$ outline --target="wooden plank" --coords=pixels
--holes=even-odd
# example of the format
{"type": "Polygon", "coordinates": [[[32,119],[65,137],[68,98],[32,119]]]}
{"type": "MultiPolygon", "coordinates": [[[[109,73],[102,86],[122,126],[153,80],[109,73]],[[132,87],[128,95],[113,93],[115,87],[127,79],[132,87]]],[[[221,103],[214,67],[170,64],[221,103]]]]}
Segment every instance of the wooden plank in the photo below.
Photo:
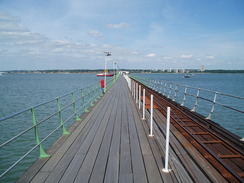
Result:
{"type": "Polygon", "coordinates": [[[139,183],[147,182],[146,172],[142,155],[140,144],[135,124],[135,118],[133,113],[132,112],[132,111],[135,106],[132,106],[129,100],[130,98],[127,94],[126,99],[127,97],[127,108],[129,128],[130,141],[131,149],[132,164],[133,174],[133,178],[134,182],[139,183]]]}
{"type": "Polygon", "coordinates": [[[161,182],[163,181],[160,174],[160,170],[158,168],[156,163],[150,146],[148,141],[147,136],[148,135],[144,130],[143,126],[141,125],[146,122],[144,121],[142,121],[139,116],[134,106],[132,111],[134,115],[135,119],[136,128],[137,130],[142,153],[146,171],[147,177],[148,182],[161,182]]]}
{"type": "MultiPolygon", "coordinates": [[[[90,125],[88,122],[90,118],[88,117],[93,117],[91,112],[91,114],[85,119],[87,120],[83,121],[74,133],[71,134],[62,146],[58,150],[55,154],[51,156],[50,160],[46,163],[40,171],[41,173],[42,171],[41,175],[37,174],[32,181],[33,182],[42,182],[48,177],[51,172],[63,157],[66,152],[73,147],[76,146],[76,143],[72,143],[76,140],[77,137],[83,129],[83,128],[87,127],[86,128],[85,132],[88,132],[90,130],[86,130],[90,127],[91,127],[92,123],[90,125]]],[[[78,143],[80,140],[81,139],[78,139],[78,143]]],[[[82,134],[85,135],[85,134],[86,133],[82,134]]],[[[81,136],[80,138],[82,138],[81,136]]],[[[71,153],[70,155],[72,155],[71,153]]]]}
{"type": "Polygon", "coordinates": [[[201,142],[205,144],[218,143],[223,143],[221,141],[213,140],[211,141],[203,141],[201,142]]]}
{"type": "Polygon", "coordinates": [[[227,158],[242,158],[244,157],[240,154],[230,154],[228,155],[218,155],[219,158],[224,158],[222,159],[227,158]]]}
{"type": "MultiPolygon", "coordinates": [[[[40,170],[42,173],[41,177],[38,173],[37,175],[33,180],[33,182],[42,182],[48,177],[51,172],[59,162],[60,160],[68,150],[72,150],[71,146],[72,147],[79,145],[83,136],[85,136],[87,132],[88,134],[90,127],[94,124],[92,123],[88,123],[88,121],[94,119],[92,118],[97,118],[95,117],[101,113],[99,112],[95,112],[97,109],[97,111],[101,111],[102,107],[100,104],[103,102],[107,102],[106,97],[104,97],[99,101],[97,106],[95,106],[93,111],[88,114],[86,118],[82,121],[79,127],[71,134],[67,140],[61,147],[50,159],[42,169],[40,170]],[[84,131],[80,137],[77,137],[80,133],[83,129],[84,131]]],[[[72,154],[67,153],[69,154],[72,158],[72,154]]]]}
{"type": "Polygon", "coordinates": [[[103,107],[102,106],[101,110],[97,111],[97,116],[94,112],[94,114],[88,122],[88,124],[93,124],[91,127],[91,128],[87,129],[82,133],[78,136],[77,140],[75,140],[74,146],[70,147],[64,156],[52,172],[48,178],[47,181],[53,182],[53,181],[57,180],[58,177],[61,178],[66,170],[67,166],[71,166],[73,165],[71,162],[78,162],[73,159],[73,158],[77,152],[77,150],[79,154],[83,154],[78,151],[81,145],[81,143],[84,147],[82,148],[82,152],[86,153],[86,151],[89,147],[90,146],[90,142],[94,139],[94,136],[99,127],[100,123],[100,122],[95,120],[98,118],[102,118],[104,116],[104,112],[108,109],[103,107]],[[92,128],[93,130],[89,130],[92,128]]]}
{"type": "MultiPolygon", "coordinates": [[[[174,140],[172,145],[175,152],[179,151],[178,152],[177,155],[182,162],[183,168],[184,166],[186,170],[195,181],[204,180],[205,178],[203,179],[201,174],[204,174],[208,176],[211,181],[218,182],[226,182],[226,181],[208,161],[194,148],[190,142],[186,140],[184,136],[173,126],[172,127],[172,124],[170,128],[173,135],[172,137],[176,138],[178,140],[174,140]],[[190,159],[185,156],[186,155],[190,157],[190,159]],[[199,173],[195,172],[199,171],[199,173]],[[193,162],[193,163],[190,162],[194,161],[193,162]],[[180,156],[182,155],[183,157],[180,156]],[[205,168],[208,167],[207,169],[205,168]]],[[[155,114],[159,116],[162,120],[161,114],[162,115],[160,112],[156,111],[155,110],[155,114]]],[[[166,123],[161,122],[162,127],[166,123]]]]}
{"type": "MultiPolygon", "coordinates": [[[[111,145],[110,149],[109,154],[106,171],[105,175],[104,182],[109,183],[113,183],[118,182],[119,178],[119,165],[120,143],[121,133],[121,129],[122,115],[121,117],[122,112],[120,107],[118,107],[116,114],[114,129],[111,145]]],[[[120,104],[121,103],[117,104],[120,105],[120,104]]]]}
{"type": "Polygon", "coordinates": [[[117,109],[119,105],[120,104],[118,102],[119,98],[117,95],[117,90],[116,93],[112,96],[110,96],[115,98],[114,107],[112,108],[106,131],[99,151],[98,155],[96,159],[92,174],[91,175],[90,182],[101,182],[101,180],[103,180],[105,174],[107,162],[108,160],[108,156],[112,139],[113,131],[115,123],[117,109]]]}
{"type": "MultiPolygon", "coordinates": [[[[163,152],[165,151],[159,149],[158,144],[156,140],[156,139],[160,138],[155,133],[156,126],[154,125],[153,124],[154,128],[154,133],[153,131],[154,136],[152,137],[147,136],[148,140],[154,156],[156,164],[160,174],[163,181],[164,182],[178,182],[174,173],[173,168],[170,169],[172,170],[168,173],[165,173],[161,170],[164,168],[163,159],[164,161],[164,156],[163,152]]],[[[149,131],[149,122],[145,123],[143,123],[144,130],[145,132],[149,131]]],[[[149,118],[150,120],[150,114],[148,113],[146,115],[148,120],[149,118]]],[[[170,168],[170,163],[169,165],[169,170],[170,168]]]]}
{"type": "Polygon", "coordinates": [[[97,121],[100,121],[100,125],[98,130],[94,131],[96,132],[94,135],[95,137],[90,147],[88,152],[87,152],[84,160],[75,178],[75,182],[88,182],[90,178],[98,152],[106,129],[111,112],[114,103],[114,99],[113,97],[109,97],[112,98],[112,102],[109,104],[107,109],[105,113],[104,111],[104,117],[102,118],[98,118],[97,121]]]}
{"type": "MultiPolygon", "coordinates": [[[[20,183],[24,183],[29,182],[37,175],[40,170],[49,160],[49,158],[44,158],[46,159],[38,159],[23,175],[15,182],[20,183]]],[[[63,145],[70,136],[66,135],[62,135],[46,152],[52,156],[54,156],[54,155],[61,146],[62,145],[63,145]]],[[[76,133],[75,130],[77,131],[77,128],[79,132],[80,130],[86,122],[84,122],[83,119],[85,119],[85,117],[90,118],[86,116],[88,115],[88,113],[84,113],[80,116],[81,120],[82,121],[76,121],[68,130],[71,133],[76,133]],[[82,123],[82,125],[80,124],[82,123]]],[[[48,176],[46,175],[42,175],[43,179],[48,176]]],[[[44,174],[46,173],[41,173],[44,174]]]]}
{"type": "Polygon", "coordinates": [[[192,132],[192,134],[197,135],[208,135],[210,133],[208,132],[192,132]]]}
{"type": "Polygon", "coordinates": [[[122,116],[121,137],[120,156],[120,163],[119,178],[119,182],[133,182],[132,174],[131,159],[130,146],[128,120],[127,112],[126,107],[126,99],[124,91],[121,99],[122,104],[121,106],[122,112],[122,116]]]}

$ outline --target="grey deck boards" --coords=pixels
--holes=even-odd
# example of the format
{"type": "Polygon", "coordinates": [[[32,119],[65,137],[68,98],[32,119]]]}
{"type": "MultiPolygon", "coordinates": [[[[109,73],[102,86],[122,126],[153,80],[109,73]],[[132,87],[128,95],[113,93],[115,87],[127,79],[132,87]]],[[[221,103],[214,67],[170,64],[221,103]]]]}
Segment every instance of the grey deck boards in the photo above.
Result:
{"type": "MultiPolygon", "coordinates": [[[[109,90],[95,106],[86,116],[74,129],[70,135],[61,140],[58,148],[54,151],[50,151],[52,155],[49,159],[39,160],[16,182],[29,182],[38,183],[44,182],[48,183],[63,182],[80,182],[84,183],[88,182],[97,183],[104,182],[109,183],[124,182],[126,183],[133,182],[137,183],[152,182],[158,183],[163,182],[183,182],[187,180],[189,182],[194,182],[194,178],[188,174],[190,172],[184,169],[184,166],[175,166],[183,161],[169,159],[173,164],[169,165],[172,170],[169,174],[162,172],[163,166],[164,154],[156,138],[147,136],[149,131],[147,122],[141,120],[140,112],[136,108],[128,89],[127,84],[123,77],[120,77],[113,87],[109,90]]],[[[176,147],[180,149],[180,144],[176,147]]]]}

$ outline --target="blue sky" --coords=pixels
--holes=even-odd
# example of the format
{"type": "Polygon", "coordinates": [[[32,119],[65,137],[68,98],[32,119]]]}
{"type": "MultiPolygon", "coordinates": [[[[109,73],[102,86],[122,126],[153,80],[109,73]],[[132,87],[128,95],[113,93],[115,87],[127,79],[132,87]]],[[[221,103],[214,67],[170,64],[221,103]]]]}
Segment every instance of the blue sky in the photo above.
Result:
{"type": "Polygon", "coordinates": [[[120,68],[142,69],[199,68],[204,65],[206,69],[244,69],[244,0],[238,0],[134,0],[55,0],[0,0],[0,70],[27,69],[96,69],[104,67],[104,51],[109,51],[113,54],[108,61],[108,67],[113,68],[112,63],[116,62],[120,68]]]}

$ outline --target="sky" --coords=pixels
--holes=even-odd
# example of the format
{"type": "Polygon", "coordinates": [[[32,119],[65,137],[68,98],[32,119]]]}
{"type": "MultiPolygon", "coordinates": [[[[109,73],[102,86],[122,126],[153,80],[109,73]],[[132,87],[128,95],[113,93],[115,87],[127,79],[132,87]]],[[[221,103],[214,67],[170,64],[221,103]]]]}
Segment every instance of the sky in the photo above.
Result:
{"type": "Polygon", "coordinates": [[[106,58],[108,63],[108,68],[113,68],[113,62],[120,68],[135,69],[199,69],[202,65],[207,69],[244,69],[244,0],[238,0],[88,0],[0,0],[0,70],[34,70],[57,69],[102,69],[106,58]],[[105,57],[104,52],[112,52],[110,57],[105,57]]]}

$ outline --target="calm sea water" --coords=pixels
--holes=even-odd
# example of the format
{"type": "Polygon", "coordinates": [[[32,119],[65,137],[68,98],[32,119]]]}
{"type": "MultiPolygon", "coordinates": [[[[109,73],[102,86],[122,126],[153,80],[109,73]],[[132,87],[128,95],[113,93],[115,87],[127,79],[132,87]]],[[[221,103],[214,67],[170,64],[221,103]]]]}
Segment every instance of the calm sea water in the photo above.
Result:
{"type": "MultiPolygon", "coordinates": [[[[92,83],[98,82],[101,78],[97,78],[95,74],[10,74],[8,75],[0,76],[0,119],[4,117],[22,110],[65,94],[92,83]]],[[[243,97],[244,95],[244,75],[238,74],[197,74],[193,77],[188,79],[182,78],[182,74],[138,74],[136,75],[152,79],[161,79],[181,84],[203,88],[243,97]]],[[[12,146],[8,146],[0,150],[0,174],[4,172],[2,171],[24,153],[22,153],[30,145],[35,145],[35,141],[33,129],[20,139],[12,146]]],[[[229,111],[225,112],[223,108],[216,108],[216,112],[213,116],[213,120],[216,121],[223,126],[236,134],[242,137],[244,136],[244,130],[243,115],[237,115],[234,113],[229,111]]],[[[0,123],[0,145],[8,136],[12,136],[19,132],[27,127],[33,125],[30,111],[28,114],[14,119],[9,122],[0,123]]],[[[39,153],[37,149],[20,163],[13,170],[0,180],[0,182],[14,182],[37,158],[39,153]]],[[[59,119],[53,119],[48,122],[48,126],[43,125],[41,132],[48,132],[50,126],[54,127],[58,125],[55,121],[59,119]]],[[[56,111],[56,106],[51,105],[37,111],[40,117],[54,108],[56,111]]],[[[44,144],[44,149],[46,149],[62,134],[59,132],[47,143],[44,144]]],[[[243,102],[230,100],[226,103],[234,104],[243,111],[243,102]]],[[[193,107],[191,102],[187,104],[189,108],[193,107]]],[[[69,126],[73,123],[71,123],[67,125],[69,126]]]]}
{"type": "MultiPolygon", "coordinates": [[[[95,74],[7,74],[9,75],[0,76],[0,119],[35,105],[42,103],[71,92],[77,89],[94,83],[100,80],[95,74]]],[[[35,134],[33,129],[8,145],[0,149],[0,174],[2,174],[4,170],[10,166],[22,156],[36,144],[35,134]]],[[[28,111],[9,120],[0,122],[0,145],[7,140],[33,125],[31,110],[28,111]]],[[[13,182],[39,157],[39,150],[37,148],[14,168],[2,178],[0,178],[0,182],[13,182]]],[[[41,140],[59,125],[59,119],[57,115],[39,126],[38,132],[41,140]]],[[[38,107],[35,111],[38,121],[43,118],[42,116],[48,117],[47,116],[57,111],[57,102],[55,101],[42,107],[38,107]]],[[[62,130],[59,130],[47,140],[43,144],[44,150],[48,149],[57,138],[62,135],[62,130]]],[[[61,105],[64,106],[72,102],[72,97],[71,95],[61,100],[61,105]]],[[[72,114],[73,105],[63,114],[63,121],[72,114]]],[[[65,124],[67,129],[75,121],[75,117],[65,124]]]]}

